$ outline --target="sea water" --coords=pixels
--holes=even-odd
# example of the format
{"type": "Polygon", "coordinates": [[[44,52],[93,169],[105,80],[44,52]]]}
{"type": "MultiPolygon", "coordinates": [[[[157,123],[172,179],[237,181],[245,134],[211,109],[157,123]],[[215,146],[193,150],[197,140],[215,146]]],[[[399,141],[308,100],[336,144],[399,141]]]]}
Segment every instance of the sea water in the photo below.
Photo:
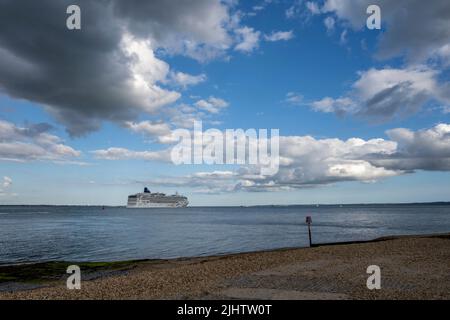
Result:
{"type": "Polygon", "coordinates": [[[240,207],[199,207],[155,209],[128,209],[121,207],[39,206],[0,206],[0,264],[61,260],[68,261],[106,261],[168,258],[213,255],[289,247],[308,246],[308,235],[304,217],[312,216],[312,239],[314,243],[366,240],[388,235],[419,234],[450,232],[450,205],[355,205],[333,206],[284,206],[240,207]]]}

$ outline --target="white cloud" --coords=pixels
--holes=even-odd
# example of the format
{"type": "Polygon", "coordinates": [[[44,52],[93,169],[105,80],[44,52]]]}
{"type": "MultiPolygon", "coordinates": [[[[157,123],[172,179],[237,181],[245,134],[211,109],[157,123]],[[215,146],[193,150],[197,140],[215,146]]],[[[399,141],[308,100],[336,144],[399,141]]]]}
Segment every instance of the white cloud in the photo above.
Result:
{"type": "Polygon", "coordinates": [[[202,99],[196,102],[195,105],[196,106],[201,109],[214,114],[218,113],[229,105],[225,100],[211,96],[206,100],[202,99]]]}
{"type": "Polygon", "coordinates": [[[146,120],[141,122],[125,122],[124,125],[127,128],[137,133],[141,133],[149,137],[154,138],[160,143],[165,144],[169,143],[173,143],[174,141],[172,137],[172,132],[170,126],[166,123],[161,121],[157,122],[154,122],[146,120]]]}
{"type": "Polygon", "coordinates": [[[314,15],[320,14],[321,12],[321,11],[318,4],[315,2],[308,1],[307,3],[306,1],[306,6],[310,13],[314,15]]]}
{"type": "MultiPolygon", "coordinates": [[[[182,104],[166,109],[167,122],[174,128],[183,128],[192,129],[195,121],[201,121],[204,123],[209,123],[215,126],[218,122],[218,120],[214,118],[225,108],[229,105],[225,100],[218,98],[212,96],[206,99],[201,99],[198,96],[190,97],[197,100],[193,105],[186,104],[182,104]]],[[[166,143],[170,143],[169,139],[166,143]]]]}
{"type": "Polygon", "coordinates": [[[367,71],[359,73],[359,78],[352,86],[352,90],[342,97],[336,99],[328,97],[322,99],[311,103],[311,107],[316,111],[329,112],[335,112],[341,114],[355,114],[380,121],[385,121],[398,116],[406,116],[411,115],[417,112],[430,101],[435,101],[446,106],[450,105],[450,95],[448,92],[448,84],[444,85],[439,84],[437,80],[438,72],[423,66],[417,66],[404,69],[387,68],[383,69],[371,69],[367,71]]]}
{"type": "Polygon", "coordinates": [[[92,152],[97,159],[110,160],[134,160],[157,161],[161,161],[166,162],[170,161],[170,150],[165,149],[160,151],[137,151],[131,150],[124,148],[112,147],[107,149],[94,150],[92,152]]]}
{"type": "Polygon", "coordinates": [[[280,137],[280,170],[276,175],[272,176],[248,178],[244,175],[252,170],[240,174],[242,179],[253,181],[252,188],[267,188],[267,184],[271,183],[273,188],[278,187],[300,188],[346,181],[353,181],[372,182],[381,179],[413,172],[417,170],[431,170],[450,171],[450,124],[440,124],[429,129],[416,131],[400,128],[387,131],[388,140],[380,138],[367,140],[356,138],[346,140],[334,139],[318,139],[308,136],[289,136],[280,137]]]}
{"type": "Polygon", "coordinates": [[[335,19],[332,17],[329,16],[324,19],[324,25],[326,26],[327,32],[332,32],[334,30],[335,26],[335,19]]]}
{"type": "Polygon", "coordinates": [[[437,56],[442,62],[445,67],[449,67],[450,65],[450,44],[448,44],[441,47],[441,48],[436,51],[437,56]]]}
{"type": "Polygon", "coordinates": [[[302,0],[296,0],[287,10],[286,8],[285,14],[286,18],[290,19],[294,18],[300,14],[302,10],[302,0]]]}
{"type": "Polygon", "coordinates": [[[289,104],[294,105],[299,105],[303,104],[303,100],[304,98],[301,94],[294,92],[288,92],[286,95],[285,99],[284,101],[289,104]]]}
{"type": "Polygon", "coordinates": [[[449,114],[450,112],[450,106],[443,106],[442,108],[442,112],[445,114],[449,114]]]}
{"type": "Polygon", "coordinates": [[[194,111],[184,111],[180,109],[177,110],[173,111],[172,111],[170,115],[170,123],[174,126],[180,128],[192,128],[194,124],[195,121],[199,121],[202,120],[203,116],[204,116],[202,112],[198,112],[195,108],[194,111]]]}
{"type": "MultiPolygon", "coordinates": [[[[398,0],[394,1],[386,0],[381,0],[376,3],[381,9],[382,19],[382,28],[386,30],[380,38],[378,57],[383,58],[390,58],[406,54],[411,62],[417,63],[426,61],[438,53],[444,51],[449,42],[450,36],[450,29],[449,25],[450,17],[450,2],[446,0],[425,1],[419,0],[398,0]]],[[[350,26],[355,30],[361,30],[365,28],[367,15],[365,13],[368,6],[375,3],[370,0],[327,0],[321,10],[324,12],[330,12],[334,13],[343,25],[350,26]]]]}
{"type": "Polygon", "coordinates": [[[400,128],[388,130],[387,133],[391,140],[396,141],[398,145],[397,152],[389,157],[384,159],[377,159],[373,160],[375,164],[397,170],[422,170],[445,171],[450,170],[450,124],[441,123],[430,129],[415,131],[415,132],[408,129],[400,128]]]}
{"type": "Polygon", "coordinates": [[[398,175],[400,173],[398,171],[388,170],[382,167],[376,167],[372,165],[366,161],[359,160],[355,160],[333,165],[331,165],[328,169],[327,175],[336,179],[343,179],[358,180],[366,182],[371,182],[384,178],[398,175]]]}
{"type": "Polygon", "coordinates": [[[274,30],[271,34],[267,35],[264,35],[264,39],[267,41],[273,42],[278,41],[282,41],[280,40],[286,41],[291,39],[295,36],[294,35],[292,30],[288,31],[281,31],[275,32],[274,30]]]}
{"type": "Polygon", "coordinates": [[[155,0],[145,2],[108,0],[98,3],[85,0],[79,0],[80,5],[93,19],[86,19],[93,24],[89,32],[78,33],[76,37],[69,38],[55,26],[60,19],[52,13],[66,9],[62,3],[49,1],[37,5],[32,2],[20,5],[15,2],[9,2],[1,7],[0,18],[8,26],[0,36],[0,90],[13,98],[26,100],[40,105],[65,127],[72,136],[81,136],[99,129],[105,120],[121,124],[127,121],[136,121],[141,115],[165,116],[165,111],[181,97],[181,93],[164,86],[174,84],[183,88],[203,82],[206,78],[205,74],[192,75],[179,71],[171,71],[169,64],[160,57],[183,55],[203,62],[218,58],[228,58],[227,53],[234,49],[248,53],[258,47],[260,32],[241,25],[240,18],[241,14],[234,1],[208,0],[191,0],[177,1],[155,0]],[[45,55],[37,48],[52,47],[55,55],[45,55]],[[24,19],[30,23],[23,24],[24,19]]]}
{"type": "Polygon", "coordinates": [[[274,177],[267,177],[264,181],[272,180],[279,183],[294,186],[310,185],[331,183],[336,181],[355,180],[366,181],[393,175],[394,172],[387,170],[379,170],[363,159],[367,154],[390,154],[395,152],[396,146],[394,142],[378,139],[366,140],[355,138],[346,140],[334,139],[318,139],[308,136],[291,136],[289,137],[280,137],[280,156],[285,159],[281,163],[281,167],[279,173],[274,177]]]}
{"type": "Polygon", "coordinates": [[[71,160],[80,156],[81,152],[76,150],[71,147],[64,144],[60,138],[47,132],[51,127],[46,124],[37,124],[27,127],[19,127],[7,121],[0,120],[0,160],[15,161],[31,161],[35,160],[44,161],[49,161],[61,163],[70,163],[71,160]]]}
{"type": "Polygon", "coordinates": [[[151,183],[158,186],[177,187],[183,187],[188,186],[193,189],[195,193],[214,194],[234,191],[236,187],[236,180],[238,177],[238,173],[231,171],[215,171],[207,172],[201,171],[203,172],[198,172],[184,176],[178,177],[168,176],[156,179],[152,179],[151,183]]]}
{"type": "Polygon", "coordinates": [[[319,3],[320,2],[314,1],[296,0],[292,2],[290,7],[285,11],[285,15],[287,19],[298,18],[304,22],[309,21],[312,17],[323,13],[319,3]]]}
{"type": "Polygon", "coordinates": [[[162,48],[171,54],[178,54],[185,55],[200,61],[207,61],[222,56],[232,44],[233,40],[229,32],[233,27],[234,22],[231,13],[234,3],[227,3],[217,0],[192,0],[180,1],[152,0],[138,5],[132,1],[119,1],[115,3],[117,15],[124,20],[128,29],[133,33],[150,39],[155,42],[155,47],[162,48]]]}
{"type": "MultiPolygon", "coordinates": [[[[169,186],[187,186],[199,192],[216,193],[240,190],[251,191],[274,191],[316,187],[348,181],[373,182],[390,177],[412,173],[417,170],[450,171],[450,124],[440,124],[428,129],[416,131],[400,128],[388,130],[387,135],[390,139],[378,138],[366,140],[359,138],[352,138],[345,140],[334,138],[317,139],[310,136],[280,136],[280,164],[279,171],[273,175],[262,175],[259,166],[240,166],[237,170],[229,171],[202,171],[179,177],[165,177],[151,182],[155,184],[169,186]]],[[[170,149],[159,151],[133,151],[121,148],[111,148],[106,150],[98,150],[94,152],[97,158],[112,160],[123,160],[138,159],[154,161],[170,161],[170,149]]]]}
{"type": "Polygon", "coordinates": [[[345,30],[341,32],[340,39],[340,41],[339,41],[341,45],[343,45],[347,43],[347,34],[348,32],[346,28],[345,30]]]}
{"type": "Polygon", "coordinates": [[[168,75],[169,71],[169,65],[165,62],[156,58],[151,47],[151,41],[147,41],[135,39],[131,34],[125,34],[122,40],[122,48],[131,59],[130,68],[132,75],[129,88],[134,94],[135,99],[134,104],[138,106],[144,111],[149,113],[153,113],[162,106],[175,102],[181,95],[177,92],[164,90],[155,84],[164,81],[168,75]]]}
{"type": "Polygon", "coordinates": [[[192,175],[192,176],[200,178],[217,178],[226,179],[231,177],[236,176],[236,173],[232,171],[213,171],[211,172],[197,172],[192,175]]]}
{"type": "Polygon", "coordinates": [[[12,184],[12,180],[10,177],[6,176],[3,177],[3,181],[0,185],[0,197],[9,196],[15,196],[18,194],[9,192],[8,189],[10,189],[12,184]]]}
{"type": "Polygon", "coordinates": [[[181,177],[171,177],[159,180],[157,183],[168,186],[188,186],[195,189],[199,192],[229,192],[238,190],[253,191],[267,191],[288,190],[298,188],[306,188],[346,181],[355,181],[370,182],[404,173],[400,170],[394,170],[373,166],[369,161],[363,160],[366,156],[374,154],[387,155],[395,153],[397,143],[381,139],[365,140],[355,138],[344,141],[337,139],[318,139],[308,136],[282,136],[280,140],[280,169],[275,175],[267,176],[261,175],[260,170],[257,166],[243,166],[235,171],[225,171],[199,172],[181,177]]]}
{"type": "Polygon", "coordinates": [[[12,184],[12,179],[10,177],[6,176],[3,177],[3,181],[2,185],[3,189],[5,189],[9,188],[12,184]]]}
{"type": "Polygon", "coordinates": [[[145,133],[149,135],[154,136],[164,135],[170,133],[170,128],[168,124],[161,122],[142,121],[142,122],[137,123],[133,122],[127,122],[125,123],[126,127],[130,129],[135,132],[145,133]]]}
{"type": "Polygon", "coordinates": [[[293,18],[295,15],[295,8],[296,7],[292,6],[288,8],[285,12],[286,17],[289,19],[293,18]]]}
{"type": "Polygon", "coordinates": [[[185,89],[189,86],[197,85],[198,84],[206,81],[207,78],[205,74],[193,75],[181,72],[171,72],[169,77],[169,81],[176,85],[181,87],[185,89]]]}
{"type": "Polygon", "coordinates": [[[260,32],[255,30],[252,28],[246,26],[235,30],[238,39],[237,42],[238,42],[234,49],[238,51],[244,52],[247,53],[251,52],[257,48],[258,48],[259,44],[260,36],[260,32]]]}
{"type": "Polygon", "coordinates": [[[335,99],[330,97],[326,97],[322,99],[311,103],[311,107],[316,111],[324,112],[325,113],[329,113],[334,112],[339,114],[350,113],[354,111],[355,105],[352,99],[346,97],[340,98],[335,99]]]}

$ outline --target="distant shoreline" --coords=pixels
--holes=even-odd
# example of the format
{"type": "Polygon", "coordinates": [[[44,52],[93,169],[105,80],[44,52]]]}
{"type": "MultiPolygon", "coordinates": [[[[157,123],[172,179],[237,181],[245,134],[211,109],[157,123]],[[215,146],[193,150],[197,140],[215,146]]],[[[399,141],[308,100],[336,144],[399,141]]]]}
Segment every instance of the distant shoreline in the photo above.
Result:
{"type": "Polygon", "coordinates": [[[128,299],[141,298],[145,299],[210,298],[244,298],[269,299],[282,297],[290,299],[305,298],[354,299],[370,299],[374,298],[395,299],[400,297],[418,299],[427,298],[450,299],[450,283],[442,281],[448,274],[450,270],[448,263],[450,256],[450,232],[436,234],[391,236],[365,241],[358,241],[317,244],[311,248],[284,248],[260,251],[198,257],[108,262],[87,262],[78,264],[83,272],[83,289],[74,291],[65,289],[65,268],[74,262],[50,262],[20,265],[0,266],[0,299],[18,298],[23,299],[40,299],[44,297],[51,299],[128,299]],[[365,268],[372,264],[378,264],[386,272],[385,289],[376,292],[365,289],[365,268]],[[283,281],[284,277],[294,277],[292,281],[303,279],[294,288],[292,283],[283,281]],[[266,277],[264,281],[251,282],[262,277],[266,277]],[[28,281],[19,281],[20,277],[28,281]]]}
{"type": "MultiPolygon", "coordinates": [[[[189,206],[186,208],[257,208],[261,207],[265,208],[276,207],[336,207],[373,206],[440,206],[450,206],[450,201],[438,201],[434,202],[416,202],[394,203],[354,203],[332,204],[289,204],[285,205],[279,204],[257,205],[246,205],[220,206],[189,206]]],[[[126,208],[126,205],[100,205],[78,204],[31,204],[0,204],[0,208],[3,207],[85,207],[126,208]]],[[[179,208],[147,208],[150,209],[181,209],[179,208]]]]}

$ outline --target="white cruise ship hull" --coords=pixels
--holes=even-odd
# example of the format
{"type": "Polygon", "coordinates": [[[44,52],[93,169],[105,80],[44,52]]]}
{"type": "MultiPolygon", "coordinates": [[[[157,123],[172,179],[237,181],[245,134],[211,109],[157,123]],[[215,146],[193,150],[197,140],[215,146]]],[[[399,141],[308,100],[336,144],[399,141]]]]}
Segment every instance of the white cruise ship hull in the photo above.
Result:
{"type": "Polygon", "coordinates": [[[145,203],[147,204],[139,204],[127,205],[126,208],[172,208],[183,207],[187,207],[188,203],[182,204],[184,203],[149,203],[151,204],[145,203]]]}
{"type": "Polygon", "coordinates": [[[177,194],[168,196],[162,193],[151,193],[146,187],[143,193],[139,193],[132,195],[128,196],[127,208],[174,208],[185,207],[188,205],[188,201],[187,197],[183,196],[177,194]]]}

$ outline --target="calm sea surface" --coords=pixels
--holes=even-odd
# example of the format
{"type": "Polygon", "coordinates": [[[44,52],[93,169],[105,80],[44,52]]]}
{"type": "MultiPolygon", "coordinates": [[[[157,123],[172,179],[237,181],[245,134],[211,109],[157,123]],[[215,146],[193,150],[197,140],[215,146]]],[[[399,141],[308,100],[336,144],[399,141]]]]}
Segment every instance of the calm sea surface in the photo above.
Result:
{"type": "Polygon", "coordinates": [[[307,246],[308,242],[305,216],[312,215],[313,242],[328,242],[371,239],[382,236],[400,234],[419,234],[443,232],[450,232],[450,205],[360,205],[358,206],[319,206],[255,207],[194,207],[174,209],[136,209],[88,207],[10,206],[0,206],[0,264],[56,260],[77,261],[105,261],[152,258],[167,258],[231,253],[296,246],[307,246]]]}

